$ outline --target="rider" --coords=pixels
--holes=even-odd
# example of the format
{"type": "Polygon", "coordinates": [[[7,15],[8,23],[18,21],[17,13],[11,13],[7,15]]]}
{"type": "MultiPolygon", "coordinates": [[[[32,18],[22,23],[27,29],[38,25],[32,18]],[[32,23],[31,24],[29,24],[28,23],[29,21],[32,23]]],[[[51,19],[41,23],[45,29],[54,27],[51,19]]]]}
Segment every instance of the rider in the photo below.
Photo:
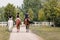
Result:
{"type": "Polygon", "coordinates": [[[25,14],[25,19],[28,18],[28,13],[25,14]]]}
{"type": "Polygon", "coordinates": [[[9,16],[8,24],[8,28],[10,32],[12,31],[13,23],[12,16],[9,16]]]}
{"type": "Polygon", "coordinates": [[[16,23],[17,31],[18,33],[20,29],[20,27],[21,21],[19,17],[19,13],[17,13],[16,23]]]}
{"type": "Polygon", "coordinates": [[[29,32],[29,23],[30,19],[29,18],[29,14],[27,12],[25,15],[25,19],[23,20],[28,21],[23,23],[26,25],[26,32],[29,32]]]}

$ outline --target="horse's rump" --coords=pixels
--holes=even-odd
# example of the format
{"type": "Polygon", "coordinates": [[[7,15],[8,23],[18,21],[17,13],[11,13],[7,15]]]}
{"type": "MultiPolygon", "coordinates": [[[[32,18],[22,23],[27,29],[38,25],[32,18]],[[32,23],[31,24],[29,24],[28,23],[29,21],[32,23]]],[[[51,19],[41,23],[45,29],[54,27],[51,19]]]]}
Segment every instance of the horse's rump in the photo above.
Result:
{"type": "Polygon", "coordinates": [[[21,22],[18,18],[16,21],[16,25],[20,25],[21,23],[21,22]]]}
{"type": "Polygon", "coordinates": [[[25,25],[29,25],[30,23],[29,24],[29,19],[25,19],[24,22],[25,25]]]}

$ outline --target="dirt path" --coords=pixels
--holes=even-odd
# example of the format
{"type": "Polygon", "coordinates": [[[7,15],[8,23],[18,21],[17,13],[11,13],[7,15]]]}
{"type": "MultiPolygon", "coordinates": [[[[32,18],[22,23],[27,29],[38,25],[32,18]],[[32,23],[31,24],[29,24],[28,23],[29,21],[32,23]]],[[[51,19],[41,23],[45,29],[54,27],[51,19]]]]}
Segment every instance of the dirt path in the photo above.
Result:
{"type": "Polygon", "coordinates": [[[26,32],[26,31],[25,27],[20,27],[20,32],[17,33],[16,30],[17,32],[16,28],[17,27],[13,28],[12,33],[10,35],[10,39],[8,40],[44,40],[31,32],[32,31],[26,32]]]}

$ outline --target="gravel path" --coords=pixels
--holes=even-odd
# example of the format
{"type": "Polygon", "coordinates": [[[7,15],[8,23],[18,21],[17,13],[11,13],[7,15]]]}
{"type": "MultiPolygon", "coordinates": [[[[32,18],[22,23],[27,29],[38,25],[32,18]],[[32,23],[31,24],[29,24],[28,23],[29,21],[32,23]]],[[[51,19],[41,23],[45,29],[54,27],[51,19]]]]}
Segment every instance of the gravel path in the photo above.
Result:
{"type": "Polygon", "coordinates": [[[8,40],[44,40],[40,37],[39,37],[35,34],[30,31],[28,32],[27,33],[25,27],[20,26],[22,27],[20,27],[20,32],[15,32],[17,31],[16,28],[17,27],[14,27],[10,35],[10,39],[8,40]]]}

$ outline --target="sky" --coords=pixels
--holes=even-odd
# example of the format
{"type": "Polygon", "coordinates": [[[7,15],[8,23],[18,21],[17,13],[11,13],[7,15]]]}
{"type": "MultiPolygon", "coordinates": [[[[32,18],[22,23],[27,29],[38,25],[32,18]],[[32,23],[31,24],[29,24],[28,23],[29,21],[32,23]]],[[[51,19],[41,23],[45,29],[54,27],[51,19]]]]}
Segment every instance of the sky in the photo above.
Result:
{"type": "Polygon", "coordinates": [[[0,0],[0,7],[5,6],[9,3],[13,4],[15,7],[19,6],[20,8],[22,3],[23,5],[23,0],[0,0]]]}

